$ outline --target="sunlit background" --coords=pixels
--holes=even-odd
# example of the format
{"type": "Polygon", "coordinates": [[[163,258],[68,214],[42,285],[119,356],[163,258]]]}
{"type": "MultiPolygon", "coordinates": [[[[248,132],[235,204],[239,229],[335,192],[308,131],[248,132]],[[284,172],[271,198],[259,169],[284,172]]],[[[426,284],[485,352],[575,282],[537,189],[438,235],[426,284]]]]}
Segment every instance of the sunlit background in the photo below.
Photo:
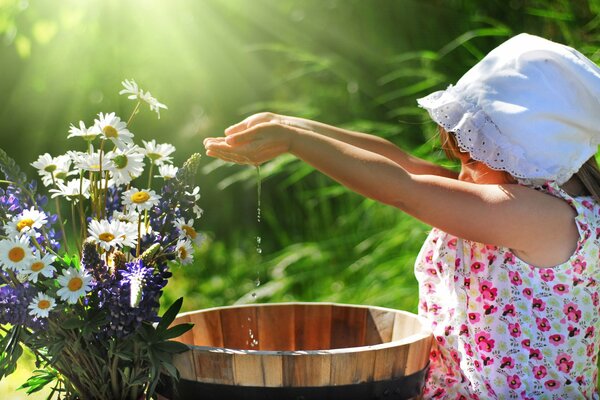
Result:
{"type": "MultiPolygon", "coordinates": [[[[136,118],[130,130],[140,139],[173,143],[177,148],[176,161],[178,165],[194,152],[203,152],[202,138],[222,134],[224,128],[255,112],[266,110],[305,117],[384,136],[416,154],[440,162],[442,157],[432,138],[436,129],[416,106],[415,99],[453,82],[481,56],[512,34],[526,31],[571,44],[595,60],[599,59],[600,21],[597,1],[367,0],[0,0],[0,145],[34,178],[30,163],[43,153],[58,155],[77,144],[66,139],[69,126],[81,120],[90,125],[98,112],[114,112],[126,119],[134,105],[119,93],[121,80],[132,78],[170,109],[163,111],[160,120],[146,108],[136,118]]],[[[428,228],[397,211],[351,193],[291,157],[283,157],[262,167],[262,223],[256,222],[257,176],[254,168],[226,165],[205,157],[197,181],[202,190],[201,206],[206,211],[200,226],[208,238],[192,266],[177,269],[164,297],[165,303],[185,295],[185,310],[247,302],[301,301],[330,301],[377,305],[416,311],[417,293],[411,266],[428,228]],[[262,254],[257,254],[255,236],[262,236],[262,254]]],[[[1,399],[25,398],[13,389],[28,377],[28,362],[8,382],[0,382],[1,399]]]]}

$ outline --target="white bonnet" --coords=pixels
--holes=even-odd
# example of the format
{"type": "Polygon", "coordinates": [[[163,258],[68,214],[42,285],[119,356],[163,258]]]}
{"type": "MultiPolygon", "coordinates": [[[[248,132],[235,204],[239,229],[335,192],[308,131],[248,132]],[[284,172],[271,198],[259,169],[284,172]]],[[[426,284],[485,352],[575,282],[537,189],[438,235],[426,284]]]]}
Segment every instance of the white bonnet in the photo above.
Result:
{"type": "Polygon", "coordinates": [[[417,100],[420,106],[427,109],[432,119],[449,132],[453,132],[461,149],[469,153],[473,159],[483,162],[493,169],[506,171],[523,183],[536,185],[548,180],[563,184],[595,153],[600,142],[600,69],[590,60],[572,48],[533,35],[521,34],[508,40],[493,50],[463,76],[455,85],[417,100]]]}

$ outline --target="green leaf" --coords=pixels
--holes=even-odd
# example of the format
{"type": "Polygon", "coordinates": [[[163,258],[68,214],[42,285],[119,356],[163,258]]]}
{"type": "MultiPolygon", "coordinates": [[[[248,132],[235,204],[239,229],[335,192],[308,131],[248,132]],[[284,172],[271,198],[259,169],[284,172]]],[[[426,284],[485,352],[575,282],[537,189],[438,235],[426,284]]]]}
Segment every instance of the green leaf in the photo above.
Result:
{"type": "Polygon", "coordinates": [[[156,345],[152,346],[157,350],[164,352],[173,354],[180,353],[187,351],[191,348],[182,343],[173,341],[164,341],[166,342],[157,343],[156,345]]]}
{"type": "Polygon", "coordinates": [[[56,374],[52,372],[45,370],[35,370],[30,378],[23,384],[16,389],[29,389],[25,392],[28,394],[34,393],[39,391],[57,378],[56,374]]]}
{"type": "Polygon", "coordinates": [[[179,324],[170,328],[165,332],[160,334],[161,338],[166,340],[175,338],[180,336],[186,332],[193,328],[194,324],[190,323],[182,323],[184,324],[179,324]]]}
{"type": "Polygon", "coordinates": [[[179,380],[179,373],[176,367],[169,363],[162,363],[162,367],[167,371],[168,375],[176,379],[177,380],[179,380]]]}
{"type": "Polygon", "coordinates": [[[181,297],[175,301],[163,315],[160,322],[158,324],[156,330],[159,331],[165,331],[169,327],[176,317],[180,310],[183,302],[183,297],[181,297]]]}
{"type": "Polygon", "coordinates": [[[78,318],[74,317],[75,318],[70,318],[61,323],[61,327],[65,329],[81,329],[84,325],[84,321],[83,321],[78,318]]]}

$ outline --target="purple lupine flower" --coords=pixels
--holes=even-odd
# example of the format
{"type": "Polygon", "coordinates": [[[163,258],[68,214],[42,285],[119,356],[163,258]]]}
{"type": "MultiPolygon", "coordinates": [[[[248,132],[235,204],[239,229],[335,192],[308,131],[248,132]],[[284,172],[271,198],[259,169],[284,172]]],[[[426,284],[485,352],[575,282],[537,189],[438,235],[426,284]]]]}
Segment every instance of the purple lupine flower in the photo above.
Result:
{"type": "Polygon", "coordinates": [[[125,264],[125,269],[115,271],[108,280],[98,283],[97,293],[99,301],[99,308],[108,310],[108,322],[103,329],[102,335],[109,336],[124,337],[130,335],[140,326],[143,321],[158,322],[159,298],[170,274],[165,274],[166,266],[155,268],[146,267],[142,260],[138,259],[125,264]],[[132,307],[132,289],[135,301],[132,307]]]}
{"type": "MultiPolygon", "coordinates": [[[[27,282],[16,286],[6,285],[0,286],[0,325],[8,324],[25,326],[37,330],[44,326],[45,321],[29,315],[28,307],[38,292],[36,288],[32,287],[27,282]]],[[[5,279],[8,277],[2,273],[5,279]]]]}

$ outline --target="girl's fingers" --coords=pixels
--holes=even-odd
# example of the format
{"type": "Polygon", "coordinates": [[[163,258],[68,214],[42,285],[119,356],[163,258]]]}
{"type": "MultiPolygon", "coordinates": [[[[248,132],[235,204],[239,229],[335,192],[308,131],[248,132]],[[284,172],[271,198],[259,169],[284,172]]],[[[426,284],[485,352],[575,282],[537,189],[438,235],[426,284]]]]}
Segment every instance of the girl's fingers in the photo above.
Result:
{"type": "Polygon", "coordinates": [[[244,130],[247,129],[248,125],[246,121],[247,120],[244,120],[225,129],[224,133],[226,134],[224,135],[230,135],[244,130]]]}

